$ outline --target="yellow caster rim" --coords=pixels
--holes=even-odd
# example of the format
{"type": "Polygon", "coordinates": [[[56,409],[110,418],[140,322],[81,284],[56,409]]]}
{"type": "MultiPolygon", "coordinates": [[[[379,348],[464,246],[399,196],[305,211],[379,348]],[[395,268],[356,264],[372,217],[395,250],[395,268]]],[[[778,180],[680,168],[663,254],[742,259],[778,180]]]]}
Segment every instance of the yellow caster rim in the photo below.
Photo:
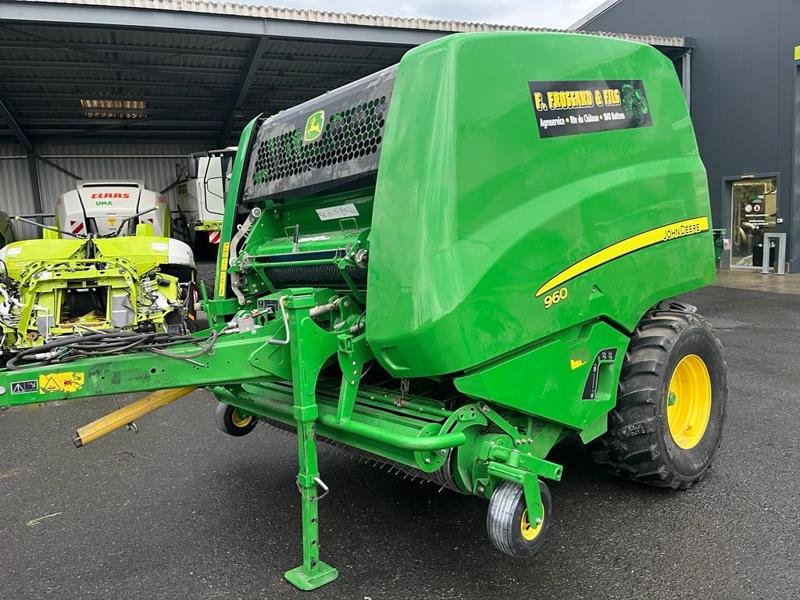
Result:
{"type": "Polygon", "coordinates": [[[238,428],[242,428],[248,426],[251,422],[253,418],[252,416],[246,416],[242,415],[236,410],[234,410],[231,415],[231,420],[234,425],[238,428]]]}
{"type": "Polygon", "coordinates": [[[525,509],[522,515],[520,525],[522,537],[527,541],[531,541],[537,538],[543,528],[543,519],[537,524],[533,524],[529,521],[527,509],[525,509]]]}
{"type": "Polygon", "coordinates": [[[690,354],[682,358],[675,368],[670,380],[667,399],[667,416],[669,431],[676,445],[683,449],[690,449],[699,444],[707,428],[711,412],[712,397],[711,378],[706,364],[698,355],[690,354]]]}

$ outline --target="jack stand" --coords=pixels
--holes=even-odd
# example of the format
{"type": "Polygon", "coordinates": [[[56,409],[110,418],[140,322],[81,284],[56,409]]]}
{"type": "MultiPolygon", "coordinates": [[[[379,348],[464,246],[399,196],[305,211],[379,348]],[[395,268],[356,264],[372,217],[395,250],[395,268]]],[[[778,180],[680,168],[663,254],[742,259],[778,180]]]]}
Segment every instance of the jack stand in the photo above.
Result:
{"type": "Polygon", "coordinates": [[[335,350],[335,346],[326,349],[308,342],[308,328],[316,327],[308,316],[308,308],[314,305],[313,297],[305,296],[292,296],[280,300],[287,303],[289,326],[291,334],[291,360],[294,385],[293,398],[293,415],[297,430],[299,471],[297,479],[297,486],[301,496],[303,564],[286,572],[283,577],[300,590],[309,591],[320,587],[338,578],[338,570],[319,559],[318,500],[327,493],[327,488],[319,477],[314,424],[318,416],[315,392],[318,373],[327,356],[335,350]],[[318,495],[318,486],[323,489],[322,495],[318,495]]]}
{"type": "Polygon", "coordinates": [[[298,447],[300,463],[300,471],[297,482],[301,496],[303,564],[286,572],[283,576],[294,586],[305,591],[313,590],[338,578],[338,570],[319,559],[318,526],[318,500],[328,492],[324,490],[322,496],[317,495],[318,484],[322,483],[317,474],[317,461],[313,422],[298,424],[298,447]]]}

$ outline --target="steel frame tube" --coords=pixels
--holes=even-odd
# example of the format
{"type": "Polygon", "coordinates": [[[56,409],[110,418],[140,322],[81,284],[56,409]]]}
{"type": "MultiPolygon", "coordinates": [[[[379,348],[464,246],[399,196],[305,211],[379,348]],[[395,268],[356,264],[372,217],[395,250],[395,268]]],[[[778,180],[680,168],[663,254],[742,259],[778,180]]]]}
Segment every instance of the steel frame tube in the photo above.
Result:
{"type": "MultiPolygon", "coordinates": [[[[352,419],[342,422],[337,420],[335,414],[321,413],[318,418],[319,433],[336,441],[336,432],[352,435],[402,450],[426,452],[452,448],[466,443],[465,433],[458,432],[422,437],[401,434],[352,419]]],[[[226,401],[258,416],[259,412],[265,412],[265,416],[277,418],[283,422],[292,423],[292,404],[260,396],[257,400],[247,397],[243,403],[239,397],[217,387],[214,392],[226,401]]],[[[324,403],[319,405],[321,410],[328,405],[324,403]]]]}

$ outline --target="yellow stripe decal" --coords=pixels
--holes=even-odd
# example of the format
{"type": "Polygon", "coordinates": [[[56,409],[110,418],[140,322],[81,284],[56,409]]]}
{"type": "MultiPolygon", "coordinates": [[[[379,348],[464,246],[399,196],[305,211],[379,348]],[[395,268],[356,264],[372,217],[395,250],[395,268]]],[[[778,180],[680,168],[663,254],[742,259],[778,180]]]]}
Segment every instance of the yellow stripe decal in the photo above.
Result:
{"type": "Polygon", "coordinates": [[[794,49],[794,58],[796,61],[800,61],[800,46],[795,46],[794,49]]]}
{"type": "Polygon", "coordinates": [[[655,228],[641,233],[611,245],[579,261],[558,274],[542,285],[536,293],[536,298],[574,278],[585,273],[590,270],[633,252],[659,243],[703,232],[709,229],[708,217],[698,217],[655,228]]]}
{"type": "Polygon", "coordinates": [[[225,297],[227,280],[227,272],[229,257],[229,252],[230,242],[225,242],[222,246],[220,259],[218,263],[217,279],[218,283],[218,290],[217,295],[220,299],[225,297]]]}

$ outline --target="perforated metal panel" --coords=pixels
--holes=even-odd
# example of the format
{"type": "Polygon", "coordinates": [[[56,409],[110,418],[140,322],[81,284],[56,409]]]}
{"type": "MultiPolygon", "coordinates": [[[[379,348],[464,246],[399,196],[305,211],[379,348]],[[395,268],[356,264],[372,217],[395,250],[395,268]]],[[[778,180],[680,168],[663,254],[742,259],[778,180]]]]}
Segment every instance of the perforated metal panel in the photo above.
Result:
{"type": "Polygon", "coordinates": [[[266,119],[258,131],[249,166],[244,196],[248,200],[283,195],[296,195],[305,194],[376,172],[383,138],[383,133],[397,67],[393,66],[266,119]]]}

